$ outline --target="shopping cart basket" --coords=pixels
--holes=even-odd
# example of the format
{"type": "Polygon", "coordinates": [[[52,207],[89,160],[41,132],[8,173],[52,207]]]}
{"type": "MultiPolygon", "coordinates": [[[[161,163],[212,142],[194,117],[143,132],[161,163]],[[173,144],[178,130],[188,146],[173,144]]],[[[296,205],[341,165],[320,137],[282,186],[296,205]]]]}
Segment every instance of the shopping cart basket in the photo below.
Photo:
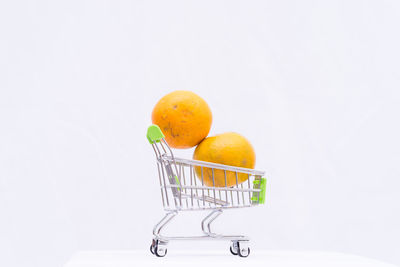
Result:
{"type": "Polygon", "coordinates": [[[151,253],[159,257],[165,256],[167,252],[167,245],[170,240],[195,240],[208,239],[231,240],[230,252],[241,257],[246,257],[250,254],[249,241],[249,237],[241,235],[222,235],[211,231],[211,223],[222,213],[224,209],[229,209],[251,207],[264,203],[265,197],[266,180],[262,171],[219,164],[195,160],[189,160],[174,157],[173,153],[165,140],[162,132],[157,125],[152,125],[148,128],[147,135],[148,140],[152,146],[157,158],[157,167],[163,206],[166,214],[155,226],[153,230],[154,235],[150,249],[151,253]],[[204,218],[201,223],[201,228],[204,235],[198,236],[169,236],[161,235],[161,231],[180,211],[197,211],[200,210],[211,210],[211,213],[204,218]],[[225,187],[216,187],[214,181],[214,172],[223,172],[225,177],[225,187]],[[212,173],[213,186],[205,186],[203,173],[212,173]],[[232,186],[227,186],[227,174],[232,177],[233,173],[236,177],[236,184],[232,186]],[[238,176],[247,175],[248,179],[244,182],[238,184],[238,176]],[[196,169],[200,171],[201,175],[196,175],[196,169]]]}

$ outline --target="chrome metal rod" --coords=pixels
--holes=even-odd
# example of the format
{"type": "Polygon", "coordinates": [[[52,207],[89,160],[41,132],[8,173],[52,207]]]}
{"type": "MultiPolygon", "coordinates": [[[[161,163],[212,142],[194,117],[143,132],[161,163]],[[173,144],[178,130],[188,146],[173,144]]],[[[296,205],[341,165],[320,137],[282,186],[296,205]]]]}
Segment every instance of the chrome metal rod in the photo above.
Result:
{"type": "Polygon", "coordinates": [[[253,175],[257,175],[264,176],[266,172],[257,170],[239,167],[232,166],[228,165],[214,163],[203,161],[195,160],[191,160],[173,157],[168,155],[163,155],[162,158],[169,161],[172,161],[190,166],[198,166],[212,168],[236,172],[245,173],[253,175]]]}
{"type": "Polygon", "coordinates": [[[176,211],[174,212],[170,212],[165,215],[155,226],[153,229],[153,234],[156,238],[161,240],[168,241],[168,237],[167,239],[164,239],[160,234],[160,233],[163,227],[169,223],[178,213],[176,211]]]}
{"type": "Polygon", "coordinates": [[[212,232],[211,227],[212,222],[216,219],[221,215],[223,211],[222,209],[217,209],[219,210],[214,210],[203,219],[201,223],[201,227],[204,234],[209,237],[215,239],[221,239],[225,240],[227,239],[232,240],[245,241],[249,241],[250,239],[249,237],[241,235],[226,235],[218,234],[214,232],[212,232]],[[204,226],[207,221],[207,227],[204,226]]]}
{"type": "Polygon", "coordinates": [[[203,219],[201,223],[201,228],[204,234],[211,236],[212,234],[210,228],[210,223],[216,219],[222,212],[222,210],[221,210],[217,209],[219,210],[214,210],[203,219]],[[205,226],[205,222],[206,222],[211,218],[212,218],[207,224],[207,229],[205,226]],[[208,232],[207,230],[208,228],[208,232]]]}
{"type": "Polygon", "coordinates": [[[218,235],[214,236],[205,235],[201,236],[162,236],[162,240],[166,242],[173,240],[220,240],[225,240],[246,241],[250,241],[250,239],[248,237],[239,235],[218,235]]]}
{"type": "Polygon", "coordinates": [[[197,189],[206,190],[204,189],[211,190],[233,191],[248,192],[259,192],[262,190],[260,189],[252,189],[232,187],[224,188],[226,187],[217,187],[199,186],[184,186],[173,184],[169,184],[164,187],[170,188],[174,188],[193,189],[197,189]]]}

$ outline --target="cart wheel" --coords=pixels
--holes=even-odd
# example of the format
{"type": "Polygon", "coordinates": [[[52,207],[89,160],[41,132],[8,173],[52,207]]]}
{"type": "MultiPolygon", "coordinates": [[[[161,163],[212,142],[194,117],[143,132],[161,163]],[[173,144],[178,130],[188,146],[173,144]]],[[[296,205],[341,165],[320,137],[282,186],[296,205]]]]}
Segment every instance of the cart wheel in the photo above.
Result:
{"type": "Polygon", "coordinates": [[[162,246],[159,246],[157,245],[154,250],[156,256],[159,257],[163,257],[167,254],[167,250],[166,246],[160,245],[162,246]]]}
{"type": "Polygon", "coordinates": [[[240,244],[239,242],[238,249],[238,255],[241,257],[248,257],[250,253],[250,248],[246,245],[242,244],[242,248],[240,245],[240,244]]]}
{"type": "Polygon", "coordinates": [[[158,241],[156,239],[152,239],[152,242],[150,246],[150,251],[154,256],[155,252],[155,248],[157,245],[158,241]]]}
{"type": "Polygon", "coordinates": [[[230,252],[234,255],[238,255],[238,243],[237,241],[233,241],[230,247],[230,252]]]}

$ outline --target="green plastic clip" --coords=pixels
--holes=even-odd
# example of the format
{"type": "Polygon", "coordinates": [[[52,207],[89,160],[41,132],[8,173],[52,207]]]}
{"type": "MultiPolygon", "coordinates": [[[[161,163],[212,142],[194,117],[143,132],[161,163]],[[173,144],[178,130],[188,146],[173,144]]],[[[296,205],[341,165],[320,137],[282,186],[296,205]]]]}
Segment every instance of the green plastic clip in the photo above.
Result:
{"type": "Polygon", "coordinates": [[[152,126],[149,126],[147,131],[147,135],[146,135],[148,140],[150,144],[152,144],[156,142],[160,142],[165,136],[164,135],[159,127],[160,126],[154,125],[150,125],[152,126]]]}
{"type": "Polygon", "coordinates": [[[266,189],[266,185],[267,181],[266,178],[256,178],[253,182],[253,188],[256,189],[260,189],[260,192],[253,192],[253,195],[251,199],[254,204],[264,204],[265,202],[266,189]]]}
{"type": "Polygon", "coordinates": [[[181,191],[181,185],[177,176],[176,175],[174,176],[176,183],[179,187],[176,188],[178,189],[176,190],[181,191]]]}

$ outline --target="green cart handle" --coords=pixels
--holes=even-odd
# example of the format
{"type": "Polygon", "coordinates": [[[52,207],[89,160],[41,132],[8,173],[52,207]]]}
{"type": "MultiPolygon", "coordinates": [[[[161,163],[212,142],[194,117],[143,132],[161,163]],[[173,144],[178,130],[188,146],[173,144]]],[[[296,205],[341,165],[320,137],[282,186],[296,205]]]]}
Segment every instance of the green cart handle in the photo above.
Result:
{"type": "Polygon", "coordinates": [[[150,144],[155,144],[153,143],[159,142],[165,137],[160,128],[159,127],[159,126],[152,124],[154,125],[149,126],[147,131],[147,135],[146,135],[148,140],[150,144]]]}
{"type": "Polygon", "coordinates": [[[265,202],[266,189],[267,179],[265,178],[258,178],[260,179],[255,179],[253,182],[253,188],[256,189],[260,189],[260,192],[256,193],[257,192],[253,192],[253,195],[251,199],[253,203],[258,204],[264,204],[265,202]]]}

